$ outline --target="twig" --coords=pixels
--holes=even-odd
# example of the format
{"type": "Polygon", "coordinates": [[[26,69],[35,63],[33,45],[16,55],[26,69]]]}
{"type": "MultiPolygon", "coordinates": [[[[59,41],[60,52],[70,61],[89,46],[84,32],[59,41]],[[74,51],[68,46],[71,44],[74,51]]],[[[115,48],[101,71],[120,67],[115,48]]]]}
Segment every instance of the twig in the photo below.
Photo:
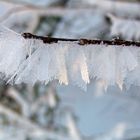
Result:
{"type": "Polygon", "coordinates": [[[129,41],[117,39],[109,40],[97,40],[93,39],[95,40],[83,39],[75,39],[59,38],[47,37],[34,35],[30,33],[23,33],[22,36],[26,39],[35,39],[42,40],[44,44],[45,43],[57,43],[59,41],[67,41],[74,42],[78,42],[79,45],[81,45],[94,44],[101,45],[99,44],[104,45],[116,45],[124,47],[125,46],[133,46],[140,47],[140,42],[129,41]]]}

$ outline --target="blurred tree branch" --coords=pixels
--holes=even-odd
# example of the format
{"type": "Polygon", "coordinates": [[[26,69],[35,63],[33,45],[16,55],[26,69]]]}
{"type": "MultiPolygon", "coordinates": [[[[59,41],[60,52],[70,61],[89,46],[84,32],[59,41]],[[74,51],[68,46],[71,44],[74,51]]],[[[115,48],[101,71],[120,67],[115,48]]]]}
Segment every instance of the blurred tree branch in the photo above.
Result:
{"type": "MultiPolygon", "coordinates": [[[[130,16],[133,15],[135,16],[133,17],[140,17],[139,11],[140,7],[140,4],[136,2],[132,2],[110,1],[111,0],[105,1],[101,0],[92,2],[91,3],[87,1],[85,4],[85,5],[80,4],[80,7],[79,5],[75,7],[71,7],[55,6],[51,6],[47,7],[43,6],[38,6],[24,2],[11,1],[7,0],[8,1],[1,0],[0,1],[5,2],[12,3],[10,4],[15,4],[17,5],[7,11],[5,14],[0,17],[0,22],[4,21],[5,20],[11,16],[11,15],[22,12],[30,12],[35,15],[38,16],[62,16],[67,15],[70,13],[79,13],[91,11],[95,11],[96,8],[98,8],[114,14],[120,13],[121,15],[129,14],[127,15],[125,16],[129,16],[130,11],[131,12],[130,16]],[[130,10],[131,8],[132,10],[132,11],[130,10]],[[122,9],[122,13],[121,11],[122,9]]],[[[33,21],[36,22],[36,21],[37,20],[33,21]]]]}
{"type": "Polygon", "coordinates": [[[71,140],[71,139],[63,135],[55,133],[55,132],[42,128],[39,127],[41,126],[37,126],[39,125],[35,123],[30,120],[29,119],[17,114],[17,113],[0,104],[0,114],[3,114],[10,118],[11,121],[11,119],[19,123],[23,129],[24,128],[29,129],[28,134],[29,135],[33,136],[37,134],[35,133],[39,133],[39,135],[42,135],[46,137],[47,138],[52,138],[50,139],[57,138],[57,140],[71,140]]]}

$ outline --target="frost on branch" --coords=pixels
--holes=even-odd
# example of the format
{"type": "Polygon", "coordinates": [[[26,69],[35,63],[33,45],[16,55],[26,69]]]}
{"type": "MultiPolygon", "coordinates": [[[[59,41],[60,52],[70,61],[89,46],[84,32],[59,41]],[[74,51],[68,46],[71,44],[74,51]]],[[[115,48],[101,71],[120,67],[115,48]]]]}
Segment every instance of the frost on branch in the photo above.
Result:
{"type": "Polygon", "coordinates": [[[118,16],[125,17],[136,18],[140,17],[140,11],[139,13],[140,5],[138,2],[129,2],[125,1],[109,0],[85,0],[87,1],[81,0],[84,1],[82,2],[86,4],[86,2],[88,6],[91,6],[92,5],[97,7],[101,9],[107,13],[112,13],[118,16]]]}
{"type": "Polygon", "coordinates": [[[104,83],[104,88],[106,88],[110,85],[114,85],[117,84],[121,89],[123,86],[128,84],[129,86],[134,84],[140,86],[139,78],[140,62],[139,53],[140,55],[140,48],[136,46],[127,46],[123,47],[120,45],[95,44],[90,44],[82,45],[78,44],[78,41],[61,41],[50,43],[45,43],[41,40],[32,38],[25,38],[18,34],[6,28],[1,26],[0,31],[0,72],[5,75],[5,79],[9,82],[13,82],[16,84],[25,83],[34,85],[33,84],[37,82],[41,82],[46,84],[50,81],[55,80],[59,81],[60,84],[66,84],[64,85],[72,84],[76,85],[80,87],[85,90],[91,79],[101,79],[104,83]]]}
{"type": "Polygon", "coordinates": [[[109,15],[109,19],[110,18],[112,22],[111,31],[111,35],[114,36],[119,36],[123,38],[124,39],[128,40],[132,40],[139,41],[140,39],[140,22],[138,20],[124,19],[118,18],[112,15],[109,15]]]}
{"type": "Polygon", "coordinates": [[[18,68],[22,61],[25,60],[27,54],[27,50],[26,46],[23,45],[25,45],[24,40],[21,36],[21,35],[18,34],[4,27],[0,27],[0,72],[5,74],[5,78],[7,78],[13,74],[18,68]]]}

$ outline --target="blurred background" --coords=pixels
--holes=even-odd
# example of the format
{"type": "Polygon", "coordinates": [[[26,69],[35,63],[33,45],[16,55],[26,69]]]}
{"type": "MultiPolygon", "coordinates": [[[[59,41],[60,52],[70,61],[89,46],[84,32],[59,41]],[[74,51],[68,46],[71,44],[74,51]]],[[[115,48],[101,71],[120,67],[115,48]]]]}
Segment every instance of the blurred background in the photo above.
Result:
{"type": "MultiPolygon", "coordinates": [[[[99,80],[97,81],[93,81],[89,84],[86,92],[77,87],[71,85],[67,86],[59,85],[55,81],[51,82],[47,85],[43,85],[38,83],[32,87],[24,84],[15,86],[7,85],[1,80],[0,95],[0,140],[140,140],[140,97],[139,95],[140,87],[131,87],[129,91],[125,89],[121,91],[117,86],[109,87],[106,92],[103,89],[103,82],[99,80]]],[[[75,38],[106,39],[108,40],[117,38],[136,41],[140,41],[140,0],[0,0],[0,23],[19,33],[30,32],[38,35],[68,38],[75,38]]]]}

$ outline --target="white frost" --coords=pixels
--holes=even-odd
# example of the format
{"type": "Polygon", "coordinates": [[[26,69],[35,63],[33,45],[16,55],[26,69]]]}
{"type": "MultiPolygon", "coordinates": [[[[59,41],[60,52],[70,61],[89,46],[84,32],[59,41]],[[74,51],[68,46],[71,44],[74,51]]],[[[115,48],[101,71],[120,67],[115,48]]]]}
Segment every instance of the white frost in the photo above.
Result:
{"type": "Polygon", "coordinates": [[[25,83],[33,85],[37,82],[42,82],[46,84],[50,81],[55,80],[59,81],[59,83],[64,85],[73,84],[78,86],[84,90],[88,89],[87,88],[87,84],[89,84],[91,79],[103,80],[105,90],[108,86],[116,84],[122,89],[125,84],[130,86],[134,84],[140,86],[139,74],[140,68],[140,48],[135,46],[123,47],[118,46],[114,45],[107,46],[102,44],[100,45],[89,45],[81,46],[76,43],[78,42],[65,42],[60,41],[57,43],[48,44],[44,44],[41,40],[29,39],[25,39],[20,35],[6,28],[1,27],[0,34],[0,73],[4,74],[6,78],[9,78],[8,82],[12,81],[16,84],[25,83]]]}
{"type": "Polygon", "coordinates": [[[124,39],[129,40],[134,40],[139,41],[140,39],[140,22],[137,20],[126,19],[122,19],[111,16],[110,17],[112,21],[111,32],[112,37],[113,36],[120,36],[124,39]]]}

